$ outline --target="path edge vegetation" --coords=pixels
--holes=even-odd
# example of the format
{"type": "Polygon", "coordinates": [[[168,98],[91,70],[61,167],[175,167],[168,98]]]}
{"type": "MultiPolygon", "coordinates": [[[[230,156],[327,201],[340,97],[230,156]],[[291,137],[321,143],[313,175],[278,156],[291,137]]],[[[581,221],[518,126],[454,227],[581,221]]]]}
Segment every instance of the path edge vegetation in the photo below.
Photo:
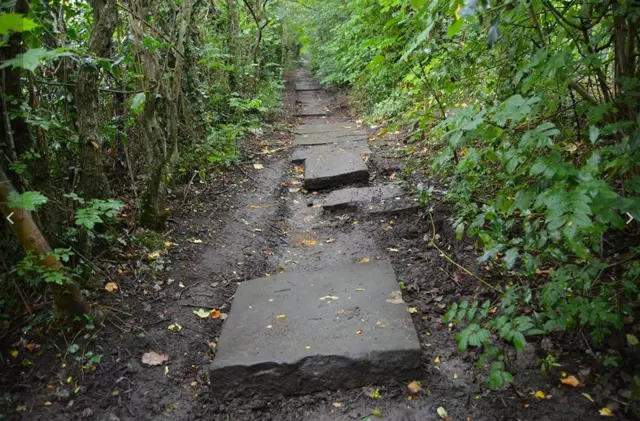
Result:
{"type": "MultiPolygon", "coordinates": [[[[327,85],[350,87],[352,101],[371,123],[381,124],[388,130],[407,129],[407,174],[427,172],[433,185],[420,186],[423,203],[430,209],[434,185],[446,187],[445,200],[453,209],[450,221],[458,239],[471,238],[482,252],[477,264],[484,269],[478,278],[490,277],[493,290],[481,284],[476,297],[453,304],[443,320],[453,328],[460,351],[474,351],[489,387],[499,390],[514,381],[508,365],[511,354],[543,336],[575,335],[595,360],[612,371],[637,368],[638,347],[636,338],[640,297],[640,166],[640,135],[638,120],[640,8],[630,2],[610,1],[565,2],[549,0],[517,0],[494,3],[471,0],[447,0],[315,1],[305,1],[301,38],[312,69],[327,85]],[[607,346],[608,339],[622,337],[622,347],[607,346]]],[[[640,413],[640,379],[637,375],[628,387],[633,390],[631,410],[640,413]]]]}

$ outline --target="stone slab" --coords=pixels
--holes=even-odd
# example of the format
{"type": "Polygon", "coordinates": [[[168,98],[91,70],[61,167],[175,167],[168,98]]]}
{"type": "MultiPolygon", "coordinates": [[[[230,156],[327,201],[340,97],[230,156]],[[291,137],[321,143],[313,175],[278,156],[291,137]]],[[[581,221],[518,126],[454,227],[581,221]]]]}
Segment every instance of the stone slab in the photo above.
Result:
{"type": "Polygon", "coordinates": [[[292,272],[244,282],[238,288],[228,317],[224,324],[215,359],[210,367],[211,386],[216,397],[229,397],[242,394],[249,395],[254,393],[303,394],[319,391],[352,388],[376,384],[392,379],[409,380],[419,377],[421,348],[415,328],[404,303],[394,304],[387,301],[392,293],[398,289],[396,277],[389,262],[381,261],[303,273],[292,272]]]}
{"type": "Polygon", "coordinates": [[[321,86],[318,82],[314,81],[302,81],[295,83],[295,90],[298,91],[315,91],[324,89],[321,86]]]}
{"type": "Polygon", "coordinates": [[[355,123],[349,122],[343,122],[339,123],[326,123],[306,124],[298,126],[294,131],[295,134],[302,134],[300,135],[309,134],[326,133],[335,132],[341,132],[348,131],[352,133],[359,134],[363,134],[368,133],[366,129],[362,127],[358,127],[355,123]]]}
{"type": "Polygon", "coordinates": [[[361,211],[370,214],[386,214],[418,209],[421,205],[413,198],[408,196],[401,186],[393,184],[379,186],[356,188],[347,188],[334,191],[329,194],[325,199],[322,205],[323,210],[329,212],[344,210],[351,211],[361,211]]]}
{"type": "Polygon", "coordinates": [[[370,155],[371,151],[365,143],[361,142],[353,142],[346,141],[335,144],[317,145],[318,146],[300,147],[295,149],[291,156],[291,162],[297,164],[302,163],[307,160],[319,160],[328,157],[332,157],[348,153],[354,153],[360,156],[363,154],[370,155]]]}
{"type": "Polygon", "coordinates": [[[355,141],[362,141],[368,138],[367,134],[352,133],[347,131],[342,131],[340,132],[306,134],[300,134],[294,136],[293,144],[296,146],[304,146],[317,145],[355,141]]]}
{"type": "Polygon", "coordinates": [[[328,116],[329,112],[322,105],[318,103],[317,104],[299,104],[296,112],[295,117],[319,117],[328,116]]]}
{"type": "Polygon", "coordinates": [[[306,159],[304,165],[304,187],[308,190],[316,190],[339,187],[351,184],[358,183],[368,182],[369,176],[368,168],[360,154],[351,151],[331,156],[325,156],[317,159],[311,158],[306,159]]]}

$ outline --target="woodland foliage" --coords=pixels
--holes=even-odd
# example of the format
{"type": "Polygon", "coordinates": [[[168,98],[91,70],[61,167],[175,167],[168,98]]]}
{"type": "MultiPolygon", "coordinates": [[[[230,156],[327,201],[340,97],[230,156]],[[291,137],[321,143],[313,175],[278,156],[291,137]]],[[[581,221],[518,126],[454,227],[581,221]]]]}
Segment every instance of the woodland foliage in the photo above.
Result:
{"type": "MultiPolygon", "coordinates": [[[[161,230],[168,215],[168,196],[176,186],[222,166],[231,166],[239,160],[239,142],[246,133],[273,119],[278,111],[283,83],[283,68],[295,54],[283,17],[281,0],[204,1],[200,0],[103,0],[81,1],[38,0],[0,0],[0,152],[0,173],[7,175],[0,198],[5,215],[23,216],[31,223],[0,225],[0,297],[1,317],[8,318],[12,308],[21,310],[27,294],[45,292],[43,280],[65,294],[93,275],[92,257],[107,250],[116,251],[130,245],[136,227],[161,230]],[[37,249],[20,240],[38,237],[45,245],[37,249]],[[114,230],[116,215],[121,215],[118,231],[114,230]]],[[[61,308],[76,315],[77,304],[61,308]]]]}
{"type": "MultiPolygon", "coordinates": [[[[455,324],[460,351],[477,348],[481,367],[488,367],[488,384],[497,389],[514,379],[507,365],[505,343],[522,350],[534,336],[583,331],[595,345],[632,331],[640,303],[640,214],[639,47],[640,7],[634,2],[617,1],[521,0],[491,2],[484,0],[332,0],[307,2],[302,38],[312,66],[326,83],[350,86],[358,105],[371,121],[412,128],[407,151],[411,169],[426,169],[447,188],[446,199],[456,211],[450,220],[458,238],[473,237],[482,251],[479,263],[493,270],[501,300],[495,307],[483,298],[453,304],[444,321],[455,324]]],[[[597,347],[594,356],[604,364],[618,365],[622,357],[617,351],[600,352],[597,347]]]]}

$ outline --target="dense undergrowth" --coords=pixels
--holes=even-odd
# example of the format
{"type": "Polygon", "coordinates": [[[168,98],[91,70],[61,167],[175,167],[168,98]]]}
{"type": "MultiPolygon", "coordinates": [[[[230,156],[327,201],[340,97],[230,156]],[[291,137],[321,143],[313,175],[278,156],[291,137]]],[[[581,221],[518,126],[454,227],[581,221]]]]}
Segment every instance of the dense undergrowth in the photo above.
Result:
{"type": "Polygon", "coordinates": [[[221,2],[190,0],[159,2],[143,0],[96,0],[88,2],[10,0],[0,2],[0,208],[5,217],[0,224],[0,335],[4,350],[35,326],[54,327],[65,314],[92,322],[99,313],[91,312],[87,302],[96,300],[105,289],[113,291],[108,274],[114,271],[114,263],[139,250],[143,254],[164,247],[153,230],[162,231],[174,197],[183,197],[184,183],[205,182],[208,174],[239,163],[241,138],[260,133],[274,123],[282,99],[284,70],[295,65],[297,50],[283,17],[283,1],[230,0],[221,2]],[[53,312],[52,300],[61,312],[53,312]]]}
{"type": "MultiPolygon", "coordinates": [[[[593,357],[610,368],[623,366],[637,373],[639,353],[637,335],[640,300],[640,164],[638,32],[640,8],[631,2],[524,0],[493,2],[470,0],[357,0],[349,1],[305,1],[300,35],[311,66],[326,84],[350,86],[355,105],[373,122],[409,128],[409,168],[426,169],[447,188],[446,198],[456,209],[450,220],[458,237],[473,237],[482,251],[479,262],[494,273],[491,289],[501,298],[495,306],[481,297],[452,305],[444,321],[455,324],[460,351],[473,347],[481,349],[480,366],[488,368],[488,384],[499,389],[514,379],[505,366],[506,342],[521,350],[537,336],[568,332],[585,333],[594,346],[593,357]],[[608,339],[622,337],[622,347],[606,346],[608,339]]],[[[634,378],[632,399],[638,412],[640,379],[634,378]]]]}

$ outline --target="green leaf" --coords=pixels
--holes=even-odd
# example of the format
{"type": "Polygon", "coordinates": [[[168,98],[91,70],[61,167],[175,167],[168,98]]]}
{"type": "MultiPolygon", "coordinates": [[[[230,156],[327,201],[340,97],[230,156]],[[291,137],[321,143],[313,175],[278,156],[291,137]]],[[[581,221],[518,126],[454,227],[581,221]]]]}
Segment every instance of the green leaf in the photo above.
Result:
{"type": "Polygon", "coordinates": [[[212,314],[208,311],[201,308],[197,310],[193,310],[193,313],[200,318],[209,318],[211,315],[212,314]]]}
{"type": "Polygon", "coordinates": [[[507,268],[508,269],[512,269],[519,254],[519,253],[517,248],[509,248],[511,249],[507,250],[504,256],[504,261],[507,268]]]}
{"type": "Polygon", "coordinates": [[[130,108],[135,114],[139,115],[142,113],[146,100],[146,95],[144,92],[140,92],[133,96],[131,103],[130,108]]]}
{"type": "Polygon", "coordinates": [[[464,19],[457,19],[454,23],[449,26],[447,30],[447,35],[451,38],[457,34],[462,27],[464,23],[464,19]]]}
{"type": "Polygon", "coordinates": [[[513,334],[512,341],[514,345],[518,350],[522,350],[525,348],[526,344],[526,340],[523,333],[516,330],[513,334]]]}
{"type": "Polygon", "coordinates": [[[589,129],[589,139],[591,143],[595,143],[598,139],[600,135],[600,131],[597,127],[593,126],[590,126],[589,129]]]}
{"type": "Polygon", "coordinates": [[[28,18],[27,18],[20,14],[16,13],[7,13],[0,15],[0,35],[6,35],[10,32],[18,32],[20,33],[30,31],[38,26],[35,22],[28,18]]]}
{"type": "Polygon", "coordinates": [[[20,54],[14,59],[5,61],[0,64],[0,69],[2,69],[10,66],[13,68],[22,68],[34,72],[37,68],[43,61],[64,56],[72,56],[72,54],[68,52],[60,50],[48,50],[41,48],[36,48],[34,49],[28,49],[24,54],[20,54]]]}
{"type": "Polygon", "coordinates": [[[8,198],[8,203],[9,207],[14,208],[23,209],[29,211],[35,211],[37,207],[47,202],[47,198],[39,192],[35,191],[28,191],[22,194],[18,194],[17,192],[10,192],[8,198]]]}
{"type": "Polygon", "coordinates": [[[419,9],[423,7],[427,2],[427,0],[411,0],[411,4],[415,9],[419,9]]]}

